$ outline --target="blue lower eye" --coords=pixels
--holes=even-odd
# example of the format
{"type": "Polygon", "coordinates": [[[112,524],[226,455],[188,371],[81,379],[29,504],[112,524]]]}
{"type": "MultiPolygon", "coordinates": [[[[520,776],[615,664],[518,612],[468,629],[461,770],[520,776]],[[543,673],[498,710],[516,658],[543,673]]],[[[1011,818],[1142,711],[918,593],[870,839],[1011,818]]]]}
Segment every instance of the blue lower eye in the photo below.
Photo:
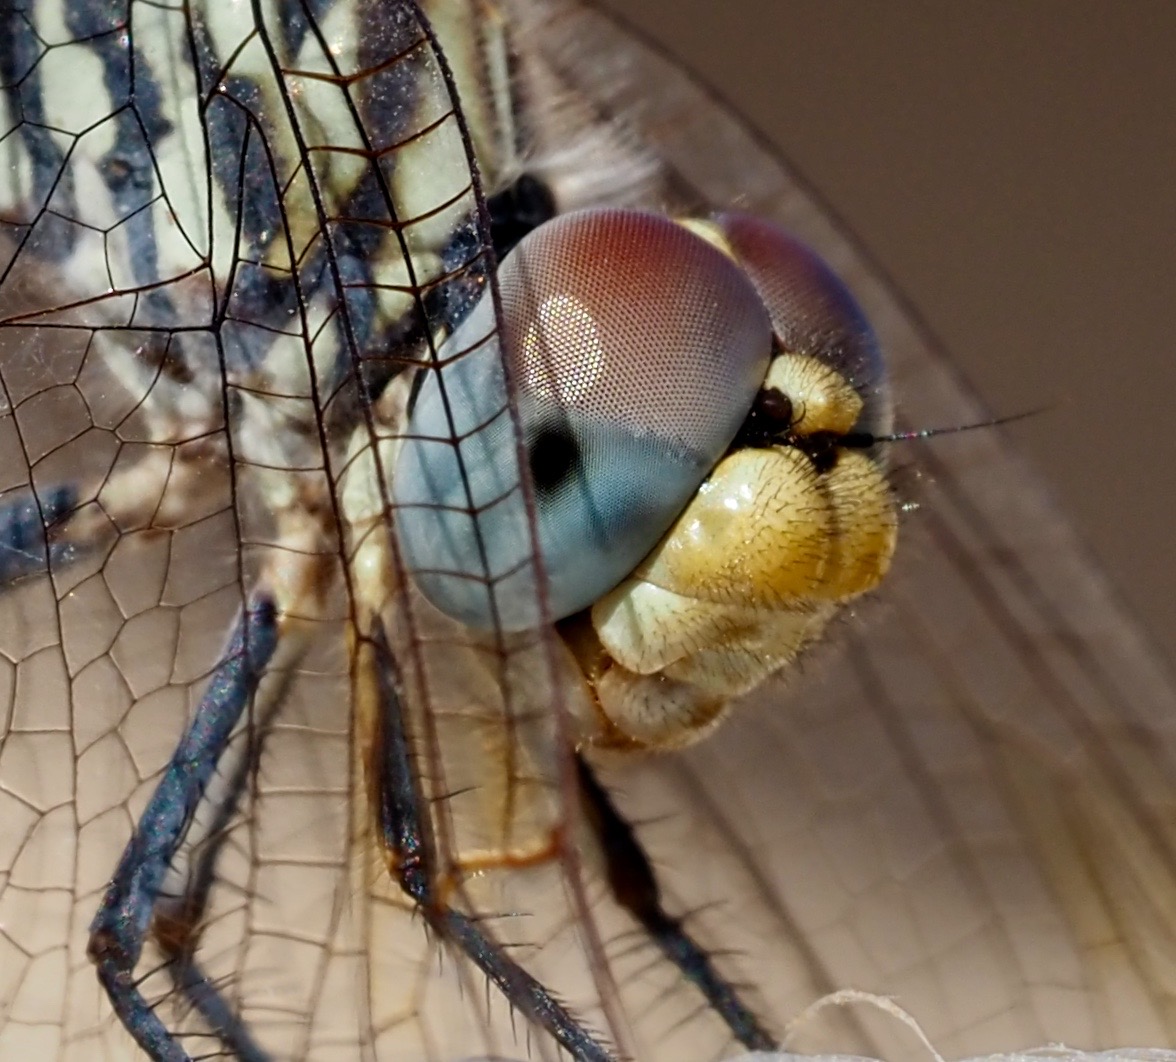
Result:
{"type": "Polygon", "coordinates": [[[705,241],[659,215],[611,210],[562,216],[532,232],[504,262],[499,272],[503,334],[492,338],[493,306],[487,297],[443,347],[440,369],[430,369],[418,392],[393,476],[392,492],[403,559],[423,593],[441,610],[472,626],[523,629],[539,624],[538,570],[533,556],[530,511],[547,580],[549,621],[584,610],[625,577],[659,540],[727,447],[745,417],[765,374],[771,348],[771,324],[753,286],[731,261],[705,241]],[[507,400],[506,367],[514,382],[522,444],[519,448],[507,400]],[[524,463],[531,494],[522,488],[524,463]]]}

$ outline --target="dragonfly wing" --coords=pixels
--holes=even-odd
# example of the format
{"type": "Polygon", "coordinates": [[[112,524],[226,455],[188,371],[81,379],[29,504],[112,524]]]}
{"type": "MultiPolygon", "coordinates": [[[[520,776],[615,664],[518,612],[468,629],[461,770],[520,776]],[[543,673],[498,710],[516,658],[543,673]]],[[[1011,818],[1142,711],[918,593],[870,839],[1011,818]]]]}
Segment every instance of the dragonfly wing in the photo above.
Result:
{"type": "MultiPolygon", "coordinates": [[[[394,268],[377,277],[355,274],[364,240],[342,208],[363,167],[361,133],[379,126],[393,142],[416,143],[415,171],[437,173],[424,132],[445,126],[445,112],[390,108],[379,123],[344,106],[343,84],[393,87],[410,47],[391,20],[367,40],[369,80],[335,77],[353,39],[338,11],[254,34],[239,5],[211,5],[206,23],[165,28],[194,9],[136,5],[137,100],[120,111],[108,95],[129,89],[111,55],[132,55],[115,25],[69,28],[7,12],[3,107],[0,287],[1,574],[16,581],[0,602],[0,1056],[126,1059],[132,1048],[95,982],[85,936],[105,883],[251,588],[280,569],[303,601],[308,649],[273,671],[235,747],[249,782],[222,839],[198,950],[207,973],[278,1058],[554,1056],[557,1051],[424,930],[400,896],[372,830],[359,762],[366,745],[348,710],[365,688],[345,635],[383,615],[411,709],[441,711],[456,736],[422,746],[450,758],[423,773],[451,870],[480,845],[536,865],[464,880],[454,900],[608,1038],[637,1045],[639,1058],[732,1055],[730,1036],[610,904],[588,856],[583,901],[574,895],[578,868],[539,855],[537,839],[573,819],[552,792],[563,760],[549,753],[563,664],[541,647],[465,644],[392,590],[345,594],[343,563],[326,471],[356,470],[378,446],[367,432],[349,449],[311,370],[350,364],[422,288],[394,268]],[[295,296],[276,321],[246,312],[274,277],[295,296]],[[542,716],[503,772],[502,721],[542,716]],[[275,528],[289,486],[320,503],[290,509],[332,519],[275,528]],[[247,373],[274,348],[303,372],[262,380],[247,373]],[[161,237],[153,256],[131,254],[148,218],[161,237]],[[87,534],[42,533],[75,507],[87,534]],[[315,249],[338,240],[335,275],[315,267],[315,249]],[[494,719],[485,742],[467,722],[480,714],[494,719]],[[532,790],[521,819],[502,804],[532,790]]],[[[1034,482],[995,430],[925,449],[906,478],[921,507],[907,518],[893,588],[844,627],[798,678],[763,692],[710,741],[681,757],[606,767],[606,779],[647,842],[675,913],[684,911],[730,977],[748,983],[774,1029],[835,988],[895,993],[947,1055],[1062,1040],[1087,1045],[1172,1042],[1172,688],[1034,482]]],[[[681,72],[603,19],[574,6],[504,5],[521,29],[520,56],[542,62],[575,119],[596,128],[588,149],[568,150],[566,126],[535,128],[552,170],[602,157],[627,164],[583,169],[572,198],[673,206],[734,204],[781,218],[822,250],[855,288],[889,349],[904,417],[915,425],[969,422],[979,415],[948,367],[880,277],[773,155],[681,72]]],[[[910,1057],[907,1032],[858,1008],[802,1023],[797,1043],[910,1057]]],[[[443,182],[396,185],[427,250],[462,213],[469,166],[452,155],[443,182]]],[[[483,171],[512,166],[476,86],[504,77],[504,68],[476,69],[450,48],[483,171]]],[[[184,1031],[201,1031],[151,952],[143,988],[184,1031]]],[[[498,7],[457,4],[450,31],[476,12],[492,30],[498,7]]]]}
{"type": "MultiPolygon", "coordinates": [[[[266,679],[203,805],[167,887],[181,887],[203,851],[217,851],[196,931],[202,970],[275,1057],[356,1057],[373,1043],[361,895],[352,878],[352,674],[346,634],[360,607],[344,594],[334,459],[345,465],[363,384],[392,376],[426,284],[445,289],[439,251],[475,208],[470,164],[464,150],[452,154],[454,118],[411,4],[369,5],[353,12],[222,5],[72,7],[32,4],[0,13],[0,153],[0,383],[3,387],[0,567],[8,590],[0,598],[0,839],[0,1056],[126,1059],[135,1049],[105,1000],[86,952],[87,930],[117,859],[205,685],[241,603],[263,584],[285,610],[291,653],[266,679]],[[350,14],[372,20],[361,43],[350,14]]],[[[159,952],[147,947],[140,988],[180,1034],[208,1032],[177,996],[159,952]]],[[[475,234],[467,261],[446,264],[457,285],[487,269],[475,234]]],[[[481,125],[483,166],[494,166],[493,133],[481,125]]],[[[410,1013],[412,985],[395,987],[410,1013]]]]}
{"type": "MultiPolygon", "coordinates": [[[[1061,1041],[1084,1047],[1176,1043],[1176,745],[1176,689],[1005,432],[995,429],[923,444],[897,476],[899,491],[917,505],[904,520],[899,559],[883,590],[795,678],[752,696],[729,726],[676,761],[618,775],[627,811],[657,822],[644,836],[685,907],[719,904],[697,915],[716,947],[736,949],[740,975],[763,991],[775,1015],[796,1015],[819,996],[847,987],[895,996],[947,1056],[1061,1041]]],[[[759,138],[678,67],[598,13],[559,3],[536,19],[532,38],[550,76],[626,129],[664,164],[664,206],[733,207],[775,217],[816,247],[850,285],[876,328],[889,360],[900,414],[908,426],[967,424],[986,415],[915,316],[815,196],[759,138]]],[[[912,1050],[908,1032],[856,1006],[799,1023],[796,1043],[881,1054],[912,1050]]]]}
{"type": "MultiPolygon", "coordinates": [[[[604,964],[586,962],[567,865],[556,860],[554,832],[566,821],[557,775],[572,762],[552,749],[563,689],[548,632],[510,643],[463,633],[407,589],[389,528],[388,470],[411,376],[488,276],[469,144],[488,183],[510,170],[512,137],[489,86],[506,71],[484,67],[497,23],[477,0],[428,5],[446,39],[447,72],[410,3],[292,8],[211,4],[99,14],[79,7],[58,27],[50,5],[4,14],[2,146],[8,166],[0,183],[0,376],[7,475],[0,507],[3,663],[8,676],[0,734],[0,1055],[123,1059],[135,1049],[105,1000],[86,952],[87,930],[115,864],[218,658],[237,609],[260,588],[279,601],[288,652],[265,678],[163,889],[190,888],[203,853],[211,853],[207,899],[190,927],[203,974],[273,1058],[458,1057],[517,1051],[520,1034],[507,1003],[480,1004],[485,982],[433,936],[400,891],[386,841],[376,836],[372,733],[356,709],[374,685],[357,644],[382,620],[396,657],[396,683],[410,720],[425,816],[435,831],[436,879],[451,901],[538,975],[571,952],[582,999],[593,1016],[604,964]],[[556,912],[550,922],[524,917],[532,905],[556,912]],[[447,75],[463,97],[458,115],[447,75]]],[[[193,1052],[207,1047],[207,1026],[177,995],[161,951],[148,941],[139,988],[193,1052]]]]}

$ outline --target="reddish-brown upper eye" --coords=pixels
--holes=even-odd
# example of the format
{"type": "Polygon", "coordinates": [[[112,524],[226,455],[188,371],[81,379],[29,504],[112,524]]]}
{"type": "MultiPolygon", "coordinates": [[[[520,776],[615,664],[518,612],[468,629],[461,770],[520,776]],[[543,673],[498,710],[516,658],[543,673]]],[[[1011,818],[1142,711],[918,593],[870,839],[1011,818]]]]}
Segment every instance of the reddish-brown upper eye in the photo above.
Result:
{"type": "MultiPolygon", "coordinates": [[[[501,358],[517,384],[517,398],[537,507],[539,543],[549,580],[551,610],[557,618],[584,609],[624,578],[656,543],[731,442],[764,378],[771,350],[771,325],[757,291],[731,260],[702,239],[658,214],[600,209],[560,217],[535,230],[506,258],[499,271],[504,335],[431,374],[419,393],[395,476],[401,542],[419,582],[436,605],[467,622],[485,626],[496,615],[515,628],[535,623],[533,573],[525,561],[526,512],[515,486],[519,474],[506,418],[496,415],[506,402],[501,358]],[[484,543],[494,584],[494,606],[480,576],[477,542],[484,543]],[[441,391],[447,393],[457,435],[469,434],[457,447],[451,443],[441,391]]],[[[446,345],[446,352],[463,350],[488,329],[486,300],[446,345]]]]}
{"type": "Polygon", "coordinates": [[[730,212],[714,219],[741,267],[757,289],[769,313],[773,328],[786,352],[810,355],[824,362],[844,377],[864,401],[858,429],[882,435],[889,430],[890,408],[884,362],[874,333],[865,315],[847,288],[820,256],[775,223],[751,215],[730,212]]]}
{"type": "Polygon", "coordinates": [[[505,263],[500,275],[508,353],[523,396],[542,404],[557,403],[564,413],[611,432],[619,429],[661,448],[698,456],[707,468],[731,441],[764,377],[770,349],[769,327],[763,306],[745,275],[723,254],[677,224],[660,215],[620,210],[595,210],[560,217],[535,231],[505,263]]]}

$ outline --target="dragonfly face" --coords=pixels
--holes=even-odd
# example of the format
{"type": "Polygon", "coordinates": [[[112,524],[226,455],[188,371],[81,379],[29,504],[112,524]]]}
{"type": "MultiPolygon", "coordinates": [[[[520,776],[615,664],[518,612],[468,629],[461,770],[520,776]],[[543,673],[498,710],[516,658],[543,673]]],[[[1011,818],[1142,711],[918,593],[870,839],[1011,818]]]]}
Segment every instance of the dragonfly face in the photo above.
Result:
{"type": "MultiPolygon", "coordinates": [[[[132,1044],[110,1009],[160,1058],[175,1044],[254,1057],[463,1057],[531,1053],[602,1057],[611,1039],[640,1057],[704,1057],[770,1042],[803,1005],[846,984],[899,993],[946,1052],[990,1050],[1065,1038],[1093,1045],[1168,1041],[1171,838],[1160,814],[1172,777],[1160,718],[1171,692],[1158,681],[1124,705],[1108,676],[1150,674],[1126,637],[1096,682],[1042,630],[1060,613],[1084,641],[1079,582],[1057,587],[979,565],[999,534],[992,515],[1035,499],[975,489],[959,468],[929,460],[941,488],[883,617],[867,635],[842,635],[843,664],[682,755],[626,768],[609,749],[686,744],[887,571],[895,532],[889,488],[870,458],[834,440],[887,428],[886,384],[862,320],[877,323],[904,379],[935,395],[950,386],[892,302],[771,160],[692,86],[597,17],[564,5],[432,5],[449,69],[407,5],[258,12],[133,7],[129,21],[76,3],[5,15],[6,240],[0,337],[15,502],[5,510],[5,652],[12,678],[1,756],[0,1053],[124,1058],[132,1044]],[[712,435],[703,492],[691,481],[644,546],[603,537],[604,556],[632,547],[636,558],[585,591],[553,558],[563,535],[541,503],[561,496],[566,453],[584,448],[576,402],[600,387],[557,366],[565,335],[606,337],[615,298],[562,282],[516,319],[510,311],[559,271],[531,246],[584,214],[523,235],[552,203],[560,213],[599,203],[680,215],[735,208],[783,221],[848,268],[866,313],[783,231],[792,284],[834,308],[787,336],[758,277],[746,212],[692,232],[649,214],[610,214],[682,249],[668,296],[719,276],[728,332],[741,396],[712,435]],[[811,568],[781,590],[781,570],[697,547],[698,526],[745,541],[782,508],[751,505],[747,533],[716,520],[780,481],[761,466],[780,452],[812,494],[776,542],[802,541],[811,568]],[[226,732],[164,858],[177,799],[148,801],[191,710],[226,732]],[[702,603],[678,634],[650,595],[702,603]],[[813,552],[865,511],[853,549],[813,552]],[[521,242],[493,284],[489,244],[521,242]],[[535,1025],[526,1044],[514,1036],[507,1001],[535,1025]],[[139,815],[138,841],[106,884],[139,815]]],[[[797,1042],[880,1053],[910,1051],[903,1028],[854,1013],[803,1023],[797,1042]]],[[[649,450],[679,455],[690,412],[677,414],[649,450]]],[[[610,401],[641,410],[640,380],[622,379],[610,401]]],[[[933,424],[971,420],[951,390],[933,424]]],[[[596,498],[586,472],[570,492],[596,498]]]]}

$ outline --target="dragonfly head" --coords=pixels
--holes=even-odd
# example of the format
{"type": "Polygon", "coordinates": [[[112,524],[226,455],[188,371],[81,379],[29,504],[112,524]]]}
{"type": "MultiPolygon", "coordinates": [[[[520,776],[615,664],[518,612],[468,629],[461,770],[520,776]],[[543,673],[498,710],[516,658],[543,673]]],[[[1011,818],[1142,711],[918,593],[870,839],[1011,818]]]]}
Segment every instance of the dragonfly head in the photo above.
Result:
{"type": "Polygon", "coordinates": [[[895,508],[878,448],[862,449],[849,440],[888,429],[891,418],[884,367],[869,324],[848,291],[818,257],[775,226],[740,214],[681,224],[650,213],[610,210],[563,215],[528,235],[500,268],[501,332],[488,294],[445,344],[416,392],[392,482],[399,541],[408,569],[426,597],[443,612],[475,628],[521,629],[559,620],[605,719],[609,742],[660,746],[691,741],[719,717],[725,704],[789,662],[818,636],[840,606],[875,587],[887,570],[896,540],[895,508]],[[546,577],[548,612],[540,612],[539,580],[546,577]]]}

